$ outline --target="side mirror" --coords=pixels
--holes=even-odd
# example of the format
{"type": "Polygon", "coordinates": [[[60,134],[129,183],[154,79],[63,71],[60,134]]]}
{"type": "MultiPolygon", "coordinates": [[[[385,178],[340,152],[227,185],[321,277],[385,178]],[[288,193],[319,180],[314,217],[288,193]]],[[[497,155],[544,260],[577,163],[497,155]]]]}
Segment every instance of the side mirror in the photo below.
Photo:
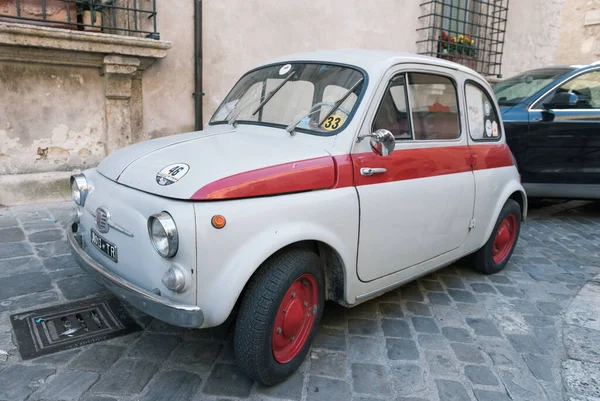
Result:
{"type": "Polygon", "coordinates": [[[393,135],[390,131],[383,129],[378,129],[373,133],[358,137],[358,142],[365,138],[370,138],[370,145],[373,152],[380,156],[386,156],[393,152],[395,148],[395,139],[393,135]]]}
{"type": "Polygon", "coordinates": [[[577,106],[579,102],[579,98],[575,93],[562,92],[556,94],[550,99],[542,105],[548,110],[553,108],[564,109],[573,108],[577,106]]]}

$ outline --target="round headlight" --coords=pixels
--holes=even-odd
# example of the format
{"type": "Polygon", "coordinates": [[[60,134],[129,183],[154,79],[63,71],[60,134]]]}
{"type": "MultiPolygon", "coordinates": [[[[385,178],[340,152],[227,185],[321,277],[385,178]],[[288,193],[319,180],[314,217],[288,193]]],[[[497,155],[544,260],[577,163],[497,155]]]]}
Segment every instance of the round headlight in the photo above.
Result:
{"type": "Polygon", "coordinates": [[[80,206],[84,206],[88,191],[88,187],[87,180],[83,174],[76,174],[71,176],[70,181],[71,190],[72,194],[72,198],[75,203],[80,206]]]}
{"type": "Polygon", "coordinates": [[[166,258],[173,257],[176,253],[178,249],[178,235],[175,223],[171,216],[166,211],[150,216],[148,220],[148,229],[151,242],[155,249],[161,256],[166,258]]]}

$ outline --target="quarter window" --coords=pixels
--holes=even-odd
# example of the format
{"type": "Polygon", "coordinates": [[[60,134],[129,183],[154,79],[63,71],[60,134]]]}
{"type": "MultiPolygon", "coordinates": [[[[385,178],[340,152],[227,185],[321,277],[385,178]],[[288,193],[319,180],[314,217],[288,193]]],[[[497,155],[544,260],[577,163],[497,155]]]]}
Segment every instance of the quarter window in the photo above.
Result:
{"type": "Polygon", "coordinates": [[[373,126],[373,131],[380,129],[385,129],[390,131],[394,136],[396,140],[401,140],[412,139],[406,97],[405,75],[398,75],[392,79],[385,93],[376,115],[373,126]]]}
{"type": "Polygon", "coordinates": [[[432,74],[408,73],[409,101],[415,140],[450,140],[457,139],[460,135],[457,92],[453,81],[447,77],[432,74]]]}
{"type": "Polygon", "coordinates": [[[467,83],[465,87],[468,123],[470,135],[473,140],[499,140],[501,136],[498,115],[490,98],[481,88],[471,83],[467,83]]]}

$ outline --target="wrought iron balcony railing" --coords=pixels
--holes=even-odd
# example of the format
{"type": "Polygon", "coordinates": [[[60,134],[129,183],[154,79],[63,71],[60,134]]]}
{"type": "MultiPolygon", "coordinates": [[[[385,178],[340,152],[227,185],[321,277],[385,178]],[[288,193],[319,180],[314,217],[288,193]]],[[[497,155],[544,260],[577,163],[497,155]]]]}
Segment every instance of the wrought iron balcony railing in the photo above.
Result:
{"type": "Polygon", "coordinates": [[[155,39],[160,39],[156,23],[156,0],[0,0],[0,21],[5,22],[21,23],[92,32],[101,32],[120,35],[145,37],[155,39]]]}

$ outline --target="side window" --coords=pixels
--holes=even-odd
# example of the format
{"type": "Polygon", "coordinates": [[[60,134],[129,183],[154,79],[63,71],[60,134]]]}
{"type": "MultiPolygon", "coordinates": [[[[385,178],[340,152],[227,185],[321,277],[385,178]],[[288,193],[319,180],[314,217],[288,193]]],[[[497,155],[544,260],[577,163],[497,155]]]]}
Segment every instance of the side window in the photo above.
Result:
{"type": "Polygon", "coordinates": [[[478,86],[468,82],[465,87],[467,111],[467,116],[470,135],[473,140],[500,140],[500,135],[499,118],[492,101],[488,95],[478,86]]]}
{"type": "Polygon", "coordinates": [[[567,82],[556,90],[552,92],[537,104],[542,105],[557,93],[572,93],[578,96],[578,104],[573,108],[580,109],[600,109],[600,71],[594,71],[583,74],[567,82]]]}
{"type": "Polygon", "coordinates": [[[457,92],[453,81],[447,77],[432,74],[410,73],[408,79],[410,106],[415,140],[450,140],[457,139],[460,135],[460,131],[457,92]]]}
{"type": "Polygon", "coordinates": [[[373,125],[373,131],[380,129],[385,129],[390,131],[394,136],[396,140],[412,139],[410,123],[408,113],[405,80],[404,74],[393,77],[390,82],[378,109],[373,125]]]}

